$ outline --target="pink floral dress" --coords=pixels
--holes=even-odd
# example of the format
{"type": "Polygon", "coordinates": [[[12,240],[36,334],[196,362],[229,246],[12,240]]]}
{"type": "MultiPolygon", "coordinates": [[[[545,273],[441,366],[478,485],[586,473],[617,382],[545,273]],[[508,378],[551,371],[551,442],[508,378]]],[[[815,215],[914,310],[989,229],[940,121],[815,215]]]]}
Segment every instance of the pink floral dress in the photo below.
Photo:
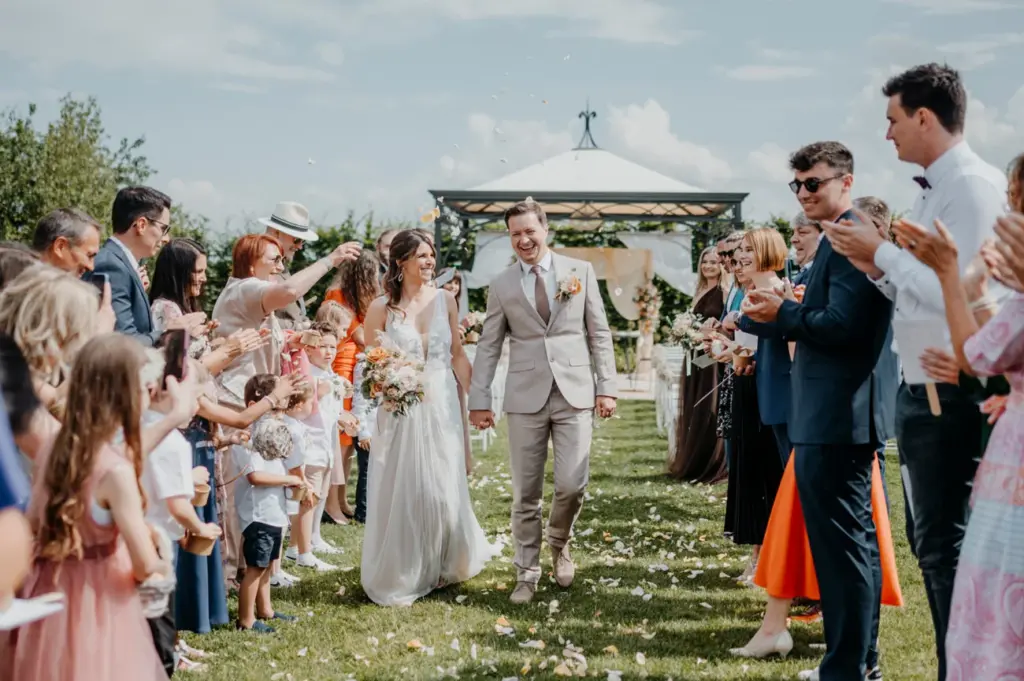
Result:
{"type": "Polygon", "coordinates": [[[1024,681],[1024,296],[1016,293],[996,316],[965,343],[965,353],[974,372],[980,376],[1005,375],[1012,388],[1006,410],[996,424],[974,481],[971,511],[957,571],[947,642],[947,681],[1024,681]]]}

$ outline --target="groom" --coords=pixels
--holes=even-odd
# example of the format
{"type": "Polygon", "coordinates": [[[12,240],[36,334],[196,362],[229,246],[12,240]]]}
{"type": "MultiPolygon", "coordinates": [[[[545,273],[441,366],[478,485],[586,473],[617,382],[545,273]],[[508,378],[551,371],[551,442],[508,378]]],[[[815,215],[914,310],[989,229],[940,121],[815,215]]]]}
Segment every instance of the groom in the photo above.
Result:
{"type": "Polygon", "coordinates": [[[477,350],[469,399],[470,422],[480,430],[494,426],[491,386],[506,337],[511,341],[505,402],[508,423],[513,491],[512,528],[518,582],[510,598],[515,605],[531,602],[541,575],[542,514],[543,482],[549,439],[554,447],[554,497],[549,514],[546,540],[551,547],[555,580],[564,589],[571,585],[576,570],[567,547],[574,522],[580,511],[588,478],[594,411],[602,418],[614,416],[616,371],[611,334],[594,270],[589,263],[554,254],[547,248],[548,220],[541,206],[529,198],[510,207],[503,216],[518,260],[490,284],[486,318],[477,350]]]}

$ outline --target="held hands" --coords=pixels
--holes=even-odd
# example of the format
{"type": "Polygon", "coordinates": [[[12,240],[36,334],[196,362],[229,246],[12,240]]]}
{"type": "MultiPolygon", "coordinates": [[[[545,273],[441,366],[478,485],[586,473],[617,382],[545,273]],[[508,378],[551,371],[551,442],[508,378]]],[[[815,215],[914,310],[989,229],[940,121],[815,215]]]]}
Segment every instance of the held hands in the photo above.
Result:
{"type": "Polygon", "coordinates": [[[960,369],[954,357],[944,350],[933,348],[927,348],[920,358],[921,364],[925,371],[926,375],[937,383],[945,383],[955,385],[959,384],[960,369]]]}
{"type": "Polygon", "coordinates": [[[596,400],[596,410],[599,417],[605,419],[611,418],[615,415],[617,404],[616,398],[608,396],[598,396],[596,400]]]}
{"type": "Polygon", "coordinates": [[[493,411],[489,410],[471,410],[469,414],[469,420],[471,424],[479,430],[486,430],[490,428],[493,428],[495,423],[493,411]]]}

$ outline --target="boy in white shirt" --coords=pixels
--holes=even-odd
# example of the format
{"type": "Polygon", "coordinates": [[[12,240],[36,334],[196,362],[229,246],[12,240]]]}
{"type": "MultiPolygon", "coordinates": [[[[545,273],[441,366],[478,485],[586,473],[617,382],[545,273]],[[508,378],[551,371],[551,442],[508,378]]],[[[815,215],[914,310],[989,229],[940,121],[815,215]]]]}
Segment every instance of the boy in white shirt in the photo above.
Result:
{"type": "Polygon", "coordinates": [[[311,386],[292,396],[280,418],[289,430],[293,442],[292,452],[284,463],[289,473],[303,480],[306,491],[304,497],[299,501],[288,500],[288,512],[291,518],[291,544],[295,551],[290,548],[288,557],[296,561],[297,565],[323,572],[335,570],[336,566],[326,563],[312,554],[312,537],[313,513],[319,503],[320,488],[313,485],[309,478],[310,472],[317,481],[322,480],[325,466],[321,456],[322,446],[316,446],[315,432],[322,431],[322,426],[311,429],[307,423],[313,418],[319,424],[319,414],[313,415],[315,389],[311,386]]]}
{"type": "Polygon", "coordinates": [[[280,554],[285,530],[289,523],[286,503],[285,488],[297,488],[305,485],[303,478],[288,473],[285,462],[292,453],[293,443],[288,427],[279,420],[272,417],[264,417],[253,426],[251,443],[252,449],[233,447],[237,470],[249,470],[247,474],[239,477],[235,484],[235,502],[243,537],[243,553],[246,563],[245,574],[239,589],[239,600],[237,629],[271,634],[275,629],[258,620],[276,619],[283,621],[295,621],[294,617],[276,612],[271,604],[270,589],[273,564],[280,554]]]}
{"type": "MultiPolygon", "coordinates": [[[[308,357],[310,374],[314,381],[318,402],[318,413],[312,415],[304,421],[309,430],[309,447],[305,463],[305,474],[320,500],[312,515],[312,549],[313,553],[338,554],[342,552],[321,537],[320,528],[331,485],[331,470],[333,462],[341,458],[340,430],[343,426],[349,435],[353,435],[357,425],[356,418],[344,410],[344,399],[351,395],[351,383],[334,373],[332,369],[339,341],[338,329],[332,323],[325,321],[316,321],[311,326],[307,343],[303,347],[308,357]]],[[[290,547],[286,556],[293,559],[297,558],[297,550],[290,547]]]]}

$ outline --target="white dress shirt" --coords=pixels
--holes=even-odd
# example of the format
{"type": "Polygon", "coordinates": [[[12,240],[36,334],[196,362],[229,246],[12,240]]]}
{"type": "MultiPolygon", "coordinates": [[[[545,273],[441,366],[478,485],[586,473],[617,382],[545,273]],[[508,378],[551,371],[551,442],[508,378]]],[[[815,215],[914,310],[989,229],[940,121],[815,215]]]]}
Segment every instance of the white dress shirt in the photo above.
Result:
{"type": "MultiPolygon", "coordinates": [[[[239,476],[235,482],[234,497],[240,528],[243,532],[251,523],[256,522],[283,528],[289,526],[289,521],[284,486],[273,486],[251,485],[247,474],[239,476]]],[[[245,469],[249,472],[264,472],[281,476],[289,474],[283,460],[266,461],[259,453],[246,447],[232,446],[231,451],[235,461],[236,469],[240,471],[245,469]]]]}
{"type": "Polygon", "coordinates": [[[126,255],[132,268],[133,272],[141,284],[141,276],[138,271],[140,266],[139,262],[132,252],[128,248],[124,243],[119,240],[116,236],[112,236],[111,239],[126,255]]]}
{"type": "MultiPolygon", "coordinates": [[[[995,219],[1007,212],[1007,180],[1002,171],[984,161],[963,141],[947,151],[923,172],[930,187],[920,191],[908,219],[932,231],[936,218],[943,223],[952,235],[958,248],[961,274],[978,253],[984,241],[992,236],[995,219]]],[[[945,319],[944,303],[940,283],[934,271],[907,252],[886,241],[875,252],[874,263],[885,275],[873,283],[895,304],[894,319],[914,320],[945,319]]]]}
{"type": "MultiPolygon", "coordinates": [[[[194,495],[194,483],[192,477],[192,447],[179,430],[172,430],[143,460],[143,468],[140,480],[148,501],[145,516],[147,522],[164,530],[172,541],[180,540],[184,535],[184,529],[171,514],[167,502],[174,498],[191,499],[194,495]]],[[[163,415],[148,409],[143,415],[142,422],[143,427],[148,427],[161,420],[163,415]]]]}
{"type": "MultiPolygon", "coordinates": [[[[552,253],[549,250],[537,265],[541,268],[544,286],[548,296],[549,310],[554,310],[554,297],[556,289],[556,284],[552,253]]],[[[519,262],[522,272],[522,284],[525,295],[530,304],[536,308],[536,276],[531,270],[533,266],[520,260],[519,262]]]]}

